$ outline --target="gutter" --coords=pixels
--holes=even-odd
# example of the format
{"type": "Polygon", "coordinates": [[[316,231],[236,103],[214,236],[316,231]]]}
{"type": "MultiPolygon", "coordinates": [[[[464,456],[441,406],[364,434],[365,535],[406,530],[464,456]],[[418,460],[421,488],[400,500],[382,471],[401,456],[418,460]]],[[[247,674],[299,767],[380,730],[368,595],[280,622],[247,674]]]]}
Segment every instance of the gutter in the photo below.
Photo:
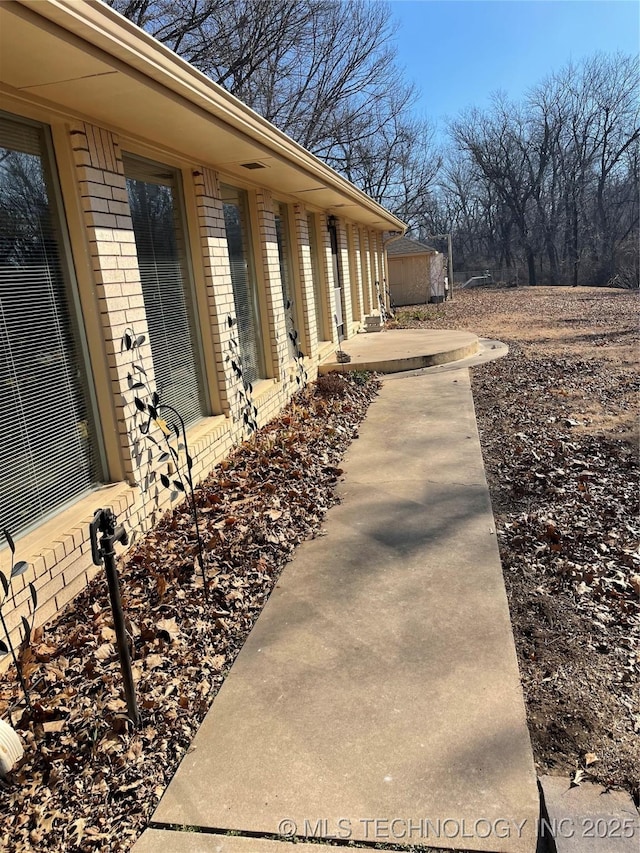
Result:
{"type": "Polygon", "coordinates": [[[394,229],[406,230],[404,223],[284,133],[224,89],[116,11],[98,0],[15,0],[18,4],[84,40],[109,56],[119,60],[234,129],[244,134],[271,153],[301,170],[349,200],[373,213],[394,229]]]}

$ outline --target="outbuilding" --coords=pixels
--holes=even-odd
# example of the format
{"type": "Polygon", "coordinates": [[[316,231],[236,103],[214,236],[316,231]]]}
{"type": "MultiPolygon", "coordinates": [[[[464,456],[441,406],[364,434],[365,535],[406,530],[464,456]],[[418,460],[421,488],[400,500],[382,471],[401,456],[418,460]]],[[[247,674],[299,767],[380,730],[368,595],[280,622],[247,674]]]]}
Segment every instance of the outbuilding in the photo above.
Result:
{"type": "Polygon", "coordinates": [[[412,238],[401,237],[388,243],[387,248],[389,279],[389,287],[392,303],[398,306],[422,304],[444,301],[445,294],[446,257],[432,247],[412,238]]]}

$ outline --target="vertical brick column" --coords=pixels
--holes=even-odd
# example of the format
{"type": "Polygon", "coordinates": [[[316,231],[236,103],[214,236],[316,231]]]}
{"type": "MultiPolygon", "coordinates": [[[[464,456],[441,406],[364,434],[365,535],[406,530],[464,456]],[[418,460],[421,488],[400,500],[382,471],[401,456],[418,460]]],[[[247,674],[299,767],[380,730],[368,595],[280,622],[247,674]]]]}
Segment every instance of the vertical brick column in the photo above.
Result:
{"type": "Polygon", "coordinates": [[[125,475],[131,483],[136,483],[141,475],[137,448],[135,442],[137,437],[135,408],[127,377],[131,368],[131,352],[121,352],[121,342],[126,328],[132,328],[137,336],[146,335],[146,342],[139,348],[137,360],[146,369],[148,382],[154,388],[153,367],[133,229],[122,160],[117,137],[104,129],[81,122],[70,127],[70,137],[94,277],[108,363],[111,391],[115,404],[118,431],[125,475]]]}
{"type": "Polygon", "coordinates": [[[350,225],[352,238],[351,243],[353,249],[352,268],[352,291],[354,303],[354,320],[358,320],[362,321],[364,314],[364,304],[363,291],[362,268],[360,242],[360,230],[358,226],[350,225]]]}
{"type": "Polygon", "coordinates": [[[301,311],[304,328],[298,331],[303,336],[302,349],[310,359],[315,359],[318,349],[318,335],[316,317],[312,262],[306,208],[301,204],[293,204],[294,226],[297,250],[297,262],[301,296],[301,311]]]}
{"type": "Polygon", "coordinates": [[[339,218],[336,225],[338,242],[338,261],[340,268],[342,283],[343,307],[343,325],[345,339],[351,335],[351,328],[353,321],[353,315],[351,289],[351,283],[349,259],[348,245],[346,228],[349,227],[339,218]]]}
{"type": "Polygon", "coordinates": [[[231,411],[231,404],[237,379],[226,360],[229,350],[231,331],[227,319],[236,315],[222,201],[217,173],[203,167],[192,171],[198,216],[199,240],[204,268],[209,322],[214,345],[215,360],[222,411],[228,416],[231,411]]]}
{"type": "Polygon", "coordinates": [[[371,299],[371,258],[369,232],[367,228],[363,228],[361,235],[362,255],[363,285],[363,301],[365,316],[371,314],[371,308],[372,304],[371,299]]]}
{"type": "Polygon", "coordinates": [[[383,301],[387,311],[390,312],[391,308],[391,304],[389,282],[389,276],[388,257],[386,249],[387,241],[383,232],[382,237],[381,244],[382,256],[381,254],[382,265],[382,285],[383,301]]]}
{"type": "Polygon", "coordinates": [[[370,248],[371,270],[371,308],[372,312],[379,313],[379,305],[376,286],[375,282],[380,280],[379,274],[378,257],[378,233],[375,231],[370,231],[370,248]]]}
{"type": "Polygon", "coordinates": [[[377,270],[377,280],[379,281],[381,298],[384,304],[385,297],[384,290],[385,277],[384,256],[384,251],[383,232],[376,232],[376,248],[377,270]]]}
{"type": "Polygon", "coordinates": [[[284,381],[286,376],[286,368],[290,361],[280,268],[275,220],[273,212],[273,201],[271,193],[265,190],[258,190],[256,194],[258,221],[258,234],[261,251],[261,258],[269,328],[268,336],[274,367],[275,375],[284,381]]]}
{"type": "Polygon", "coordinates": [[[370,235],[370,247],[371,269],[371,302],[372,312],[378,313],[379,309],[379,305],[376,286],[376,281],[379,281],[379,274],[377,254],[377,232],[371,230],[370,235]]]}

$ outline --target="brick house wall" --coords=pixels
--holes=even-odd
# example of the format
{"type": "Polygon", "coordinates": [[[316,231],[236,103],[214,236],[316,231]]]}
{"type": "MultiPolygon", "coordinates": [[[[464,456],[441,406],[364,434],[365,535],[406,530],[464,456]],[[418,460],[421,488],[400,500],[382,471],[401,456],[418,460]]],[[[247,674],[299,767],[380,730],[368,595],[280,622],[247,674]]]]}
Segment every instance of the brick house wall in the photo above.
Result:
{"type": "MultiPolygon", "coordinates": [[[[252,252],[261,307],[261,328],[267,378],[256,382],[253,395],[259,427],[271,420],[296,392],[295,369],[288,347],[272,190],[260,184],[259,171],[241,180],[201,156],[188,153],[198,140],[183,139],[183,149],[90,119],[86,113],[23,93],[13,96],[9,90],[4,108],[15,120],[39,123],[50,132],[62,199],[63,224],[69,235],[66,259],[77,280],[79,299],[77,322],[84,327],[87,344],[87,362],[95,392],[97,428],[104,458],[103,484],[16,536],[16,559],[29,561],[30,569],[13,581],[16,607],[5,615],[13,632],[29,604],[29,582],[35,583],[39,600],[35,625],[43,624],[69,603],[98,571],[91,563],[88,527],[97,507],[110,506],[130,531],[145,532],[170,508],[170,493],[153,485],[149,461],[141,451],[140,418],[130,386],[132,354],[121,345],[126,330],[146,338],[134,355],[154,389],[154,365],[122,152],[168,165],[180,178],[185,210],[186,249],[193,275],[196,319],[208,405],[206,415],[189,426],[188,437],[196,483],[205,477],[243,438],[243,426],[237,415],[238,381],[227,360],[232,333],[228,320],[236,314],[221,184],[246,191],[252,218],[252,252]]],[[[315,378],[319,361],[336,349],[333,267],[327,217],[332,211],[278,190],[278,200],[287,206],[290,228],[290,259],[294,282],[300,340],[309,381],[315,378]],[[319,342],[316,315],[316,295],[307,216],[314,215],[318,254],[316,266],[322,292],[323,323],[330,340],[319,342]]],[[[382,233],[359,221],[356,204],[352,220],[337,216],[338,258],[342,279],[345,334],[356,334],[365,315],[378,307],[373,283],[383,271],[382,233]]],[[[76,7],[68,26],[79,26],[76,17],[89,14],[97,27],[110,13],[90,4],[76,7]]],[[[7,547],[0,547],[0,570],[8,574],[11,556],[7,547]]],[[[54,41],[60,31],[43,28],[54,41]]],[[[163,62],[180,63],[177,57],[164,57],[163,62]]],[[[50,54],[64,62],[64,51],[50,54]]],[[[166,101],[175,107],[176,94],[166,101]]],[[[298,160],[291,171],[300,174],[298,160]]],[[[386,215],[377,207],[374,216],[386,215]]]]}

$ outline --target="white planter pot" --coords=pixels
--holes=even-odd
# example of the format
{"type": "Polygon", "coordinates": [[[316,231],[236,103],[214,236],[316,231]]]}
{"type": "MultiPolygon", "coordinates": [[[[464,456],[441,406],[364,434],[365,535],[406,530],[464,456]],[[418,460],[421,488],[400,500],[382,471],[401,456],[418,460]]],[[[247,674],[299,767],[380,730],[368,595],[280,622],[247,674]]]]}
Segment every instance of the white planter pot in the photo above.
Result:
{"type": "Polygon", "coordinates": [[[0,776],[6,776],[12,769],[17,762],[21,759],[24,754],[24,750],[20,738],[14,729],[4,721],[0,720],[0,776]]]}

